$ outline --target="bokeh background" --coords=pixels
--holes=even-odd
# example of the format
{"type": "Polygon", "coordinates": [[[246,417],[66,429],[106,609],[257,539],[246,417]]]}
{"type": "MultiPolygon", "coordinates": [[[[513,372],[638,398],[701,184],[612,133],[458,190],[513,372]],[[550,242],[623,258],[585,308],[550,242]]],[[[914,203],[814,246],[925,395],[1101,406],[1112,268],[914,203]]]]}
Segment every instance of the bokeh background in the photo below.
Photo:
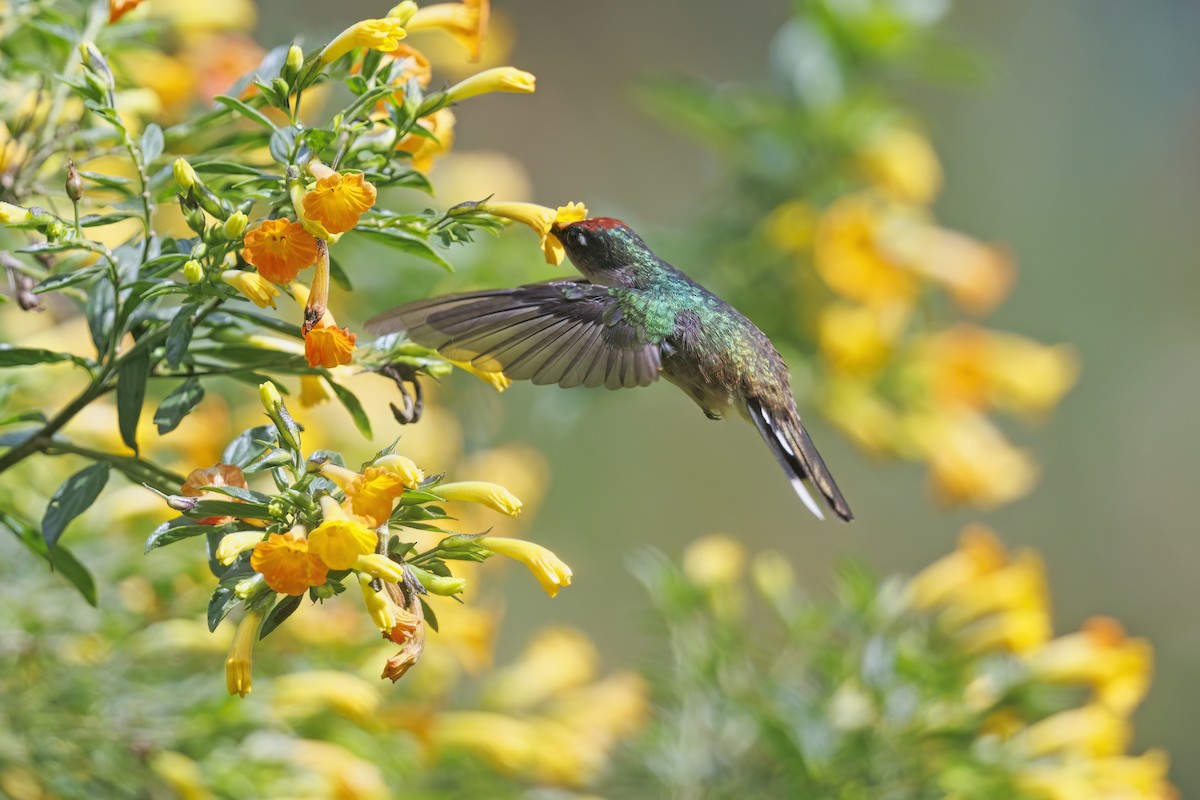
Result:
{"type": "MultiPolygon", "coordinates": [[[[1138,720],[1140,745],[1165,744],[1174,754],[1173,772],[1185,797],[1200,789],[1191,731],[1200,708],[1193,677],[1199,672],[1200,542],[1188,510],[1198,469],[1195,399],[1200,393],[1195,347],[1200,337],[1195,209],[1200,206],[1200,48],[1195,47],[1200,7],[1184,0],[1135,5],[1112,0],[956,4],[945,28],[980,54],[983,69],[964,80],[912,91],[948,175],[936,212],[945,223],[976,236],[1009,244],[1021,265],[1017,289],[991,322],[1051,342],[1071,342],[1083,358],[1082,380],[1049,421],[1021,438],[1043,459],[1044,476],[1034,495],[990,514],[936,511],[918,468],[867,459],[810,414],[812,432],[860,517],[851,527],[816,523],[802,510],[752,429],[739,422],[712,424],[669,384],[615,394],[518,386],[493,399],[457,375],[445,392],[493,442],[524,439],[546,452],[552,487],[536,525],[537,536],[580,567],[576,586],[549,605],[530,587],[509,586],[509,625],[531,628],[553,619],[571,619],[590,631],[614,663],[651,653],[657,644],[639,620],[645,599],[623,564],[649,542],[672,553],[696,535],[720,530],[788,553],[813,593],[824,591],[832,565],[847,556],[862,559],[879,572],[913,571],[949,548],[962,522],[982,517],[1011,542],[1033,544],[1047,557],[1059,630],[1069,630],[1094,613],[1111,614],[1156,645],[1158,677],[1138,720]]],[[[692,73],[718,83],[762,78],[772,35],[789,15],[786,2],[729,4],[697,0],[610,0],[602,4],[511,0],[496,5],[519,33],[510,61],[538,75],[538,93],[518,99],[484,98],[460,112],[459,150],[507,150],[527,167],[532,199],[547,204],[584,199],[593,213],[623,217],[670,259],[675,240],[701,212],[720,205],[717,168],[708,153],[638,110],[637,81],[663,71],[692,73]]],[[[298,20],[315,38],[376,9],[377,3],[262,0],[263,41],[285,38],[298,20]]],[[[418,296],[429,284],[428,270],[417,264],[395,269],[382,260],[377,266],[396,302],[418,296]]],[[[461,288],[474,280],[469,253],[459,275],[439,281],[438,288],[461,288]]],[[[722,284],[705,263],[678,264],[719,292],[722,284]]],[[[363,320],[388,303],[352,311],[363,320]]],[[[476,267],[502,276],[503,264],[476,267]]]]}

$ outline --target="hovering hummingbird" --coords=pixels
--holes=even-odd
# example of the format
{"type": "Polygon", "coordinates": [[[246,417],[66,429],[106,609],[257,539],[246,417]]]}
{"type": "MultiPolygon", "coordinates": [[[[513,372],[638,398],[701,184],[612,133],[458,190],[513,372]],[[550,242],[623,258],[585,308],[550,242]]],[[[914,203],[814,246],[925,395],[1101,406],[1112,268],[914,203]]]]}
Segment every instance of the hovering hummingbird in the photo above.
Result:
{"type": "Polygon", "coordinates": [[[819,518],[825,518],[804,484],[809,481],[837,516],[849,522],[854,516],[804,427],[797,411],[786,364],[767,336],[746,317],[655,254],[636,233],[618,219],[592,218],[565,224],[556,223],[551,230],[584,278],[551,280],[512,288],[450,295],[421,301],[386,312],[369,321],[365,328],[379,335],[403,330],[411,340],[456,361],[468,361],[477,369],[539,384],[618,388],[650,385],[661,375],[687,393],[710,419],[720,420],[732,407],[756,426],[804,504],[819,518]]]}

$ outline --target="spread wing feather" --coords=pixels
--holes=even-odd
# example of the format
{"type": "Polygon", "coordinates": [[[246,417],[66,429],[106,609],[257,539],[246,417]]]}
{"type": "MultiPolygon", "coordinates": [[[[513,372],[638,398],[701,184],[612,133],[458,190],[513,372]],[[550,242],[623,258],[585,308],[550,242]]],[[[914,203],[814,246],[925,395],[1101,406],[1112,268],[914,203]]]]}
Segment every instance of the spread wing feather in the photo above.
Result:
{"type": "Polygon", "coordinates": [[[625,321],[616,298],[606,288],[580,280],[555,280],[513,288],[445,296],[422,301],[381,314],[365,324],[375,334],[404,331],[413,342],[435,349],[451,360],[466,361],[486,372],[501,372],[513,380],[531,380],[536,384],[620,388],[648,385],[656,380],[662,368],[660,345],[646,340],[639,329],[625,321]]]}

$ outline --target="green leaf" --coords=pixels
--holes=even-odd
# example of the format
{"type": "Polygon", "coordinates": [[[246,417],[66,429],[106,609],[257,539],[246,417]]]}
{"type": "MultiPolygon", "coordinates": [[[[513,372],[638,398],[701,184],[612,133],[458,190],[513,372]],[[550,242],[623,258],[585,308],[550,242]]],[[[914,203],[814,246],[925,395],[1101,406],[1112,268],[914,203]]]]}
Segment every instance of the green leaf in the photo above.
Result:
{"type": "Polygon", "coordinates": [[[383,230],[359,226],[354,230],[400,251],[432,262],[451,272],[454,267],[442,257],[429,243],[418,238],[411,234],[393,230],[383,230]]]}
{"type": "Polygon", "coordinates": [[[422,606],[424,613],[424,621],[436,634],[439,630],[437,617],[433,610],[424,597],[420,597],[419,600],[422,606]]]}
{"type": "Polygon", "coordinates": [[[221,458],[222,463],[230,464],[240,467],[244,467],[256,458],[269,446],[277,445],[278,434],[273,424],[253,427],[244,431],[236,437],[225,449],[221,458]],[[271,444],[263,444],[264,441],[271,444]]]}
{"type": "Polygon", "coordinates": [[[198,308],[195,304],[189,304],[180,308],[170,324],[164,348],[166,361],[169,367],[173,369],[178,367],[186,354],[192,338],[194,327],[191,322],[191,318],[198,308]]]}
{"type": "Polygon", "coordinates": [[[264,519],[273,519],[272,515],[265,505],[232,501],[227,501],[208,499],[201,499],[195,505],[191,511],[187,512],[187,516],[201,519],[211,517],[232,516],[241,518],[264,519]]]}
{"type": "Polygon", "coordinates": [[[165,397],[157,410],[153,420],[157,428],[159,435],[163,435],[175,429],[186,415],[190,413],[203,398],[205,393],[204,389],[197,378],[191,377],[184,381],[165,397]]]}
{"type": "Polygon", "coordinates": [[[33,290],[33,294],[41,294],[62,289],[92,280],[104,272],[104,267],[100,264],[70,272],[50,276],[41,281],[33,290]]]}
{"type": "Polygon", "coordinates": [[[94,345],[99,353],[105,353],[107,349],[107,343],[116,315],[116,298],[114,289],[110,280],[106,279],[97,282],[89,292],[85,309],[85,313],[94,345]]]}
{"type": "Polygon", "coordinates": [[[269,151],[274,160],[283,165],[289,165],[291,161],[291,153],[298,131],[293,125],[289,127],[277,129],[272,133],[268,145],[269,151]]]}
{"type": "Polygon", "coordinates": [[[122,439],[135,453],[139,453],[137,442],[137,427],[142,412],[150,366],[150,354],[147,349],[122,362],[118,370],[117,387],[118,426],[122,439]]]}
{"type": "Polygon", "coordinates": [[[83,596],[91,606],[97,606],[97,595],[95,583],[89,571],[65,546],[58,546],[50,550],[33,525],[0,510],[0,523],[9,528],[28,549],[46,561],[54,571],[66,578],[83,596]]]}
{"type": "Polygon", "coordinates": [[[213,99],[218,103],[263,126],[269,130],[275,131],[275,127],[271,120],[257,110],[238,99],[224,95],[219,95],[213,99]]]}
{"type": "Polygon", "coordinates": [[[53,549],[67,526],[70,522],[91,506],[105,486],[109,477],[109,467],[106,463],[98,462],[92,464],[68,478],[56,491],[46,509],[41,528],[42,538],[48,548],[53,549]]]}
{"type": "Polygon", "coordinates": [[[259,640],[264,639],[299,608],[303,595],[285,595],[275,606],[264,622],[259,634],[259,640]]]}
{"type": "Polygon", "coordinates": [[[199,173],[206,174],[260,176],[264,173],[257,168],[236,162],[215,160],[193,164],[193,168],[199,173]]]}
{"type": "Polygon", "coordinates": [[[333,390],[340,401],[350,414],[355,426],[365,438],[370,439],[372,435],[369,418],[357,397],[349,390],[332,380],[327,373],[323,372],[323,376],[327,383],[333,390]]]}
{"type": "Polygon", "coordinates": [[[29,422],[42,423],[46,423],[46,417],[43,412],[36,410],[15,413],[0,420],[0,426],[5,426],[29,422]]]}
{"type": "Polygon", "coordinates": [[[353,287],[347,273],[337,260],[330,258],[330,276],[334,283],[340,288],[345,291],[352,291],[353,287]]]}
{"type": "Polygon", "coordinates": [[[262,505],[266,505],[272,501],[273,497],[264,493],[238,487],[228,486],[211,486],[206,488],[206,491],[210,491],[250,503],[262,505]]]}
{"type": "Polygon", "coordinates": [[[102,226],[112,224],[126,219],[140,217],[139,213],[131,211],[115,211],[104,214],[88,214],[80,217],[80,226],[85,228],[102,226]]]}
{"type": "Polygon", "coordinates": [[[130,193],[128,185],[132,183],[132,179],[123,177],[87,171],[79,171],[81,177],[107,188],[120,190],[126,193],[130,193]]]}
{"type": "Polygon", "coordinates": [[[235,526],[231,523],[220,526],[201,525],[195,524],[188,517],[179,517],[160,525],[152,532],[146,541],[143,553],[148,553],[153,550],[186,538],[207,534],[211,532],[219,532],[222,536],[233,531],[235,526]]]}
{"type": "Polygon", "coordinates": [[[162,154],[164,145],[164,139],[163,132],[160,126],[155,123],[151,122],[146,127],[141,138],[141,147],[143,159],[143,163],[149,164],[155,160],[162,154]]]}
{"type": "Polygon", "coordinates": [[[82,366],[86,366],[88,361],[72,354],[62,353],[40,348],[22,348],[5,345],[0,345],[0,368],[24,366],[39,364],[57,363],[65,361],[71,361],[82,366]]]}

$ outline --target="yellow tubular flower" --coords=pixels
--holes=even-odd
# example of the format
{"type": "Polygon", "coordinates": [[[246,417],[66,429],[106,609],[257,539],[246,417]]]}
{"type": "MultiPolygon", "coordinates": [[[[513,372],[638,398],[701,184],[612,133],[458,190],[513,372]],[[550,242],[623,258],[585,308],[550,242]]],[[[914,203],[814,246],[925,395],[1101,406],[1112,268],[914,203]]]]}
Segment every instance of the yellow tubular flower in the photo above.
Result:
{"type": "Polygon", "coordinates": [[[396,619],[392,604],[384,593],[377,591],[372,587],[373,579],[370,574],[359,574],[359,580],[360,586],[369,615],[376,626],[383,632],[389,632],[396,624],[396,619]]]}
{"type": "Polygon", "coordinates": [[[309,551],[316,555],[331,569],[340,570],[354,567],[359,555],[374,553],[378,540],[378,535],[356,521],[349,519],[332,498],[325,496],[320,500],[324,521],[308,535],[309,551]]]}
{"type": "Polygon", "coordinates": [[[885,364],[908,319],[907,309],[901,306],[894,306],[884,309],[835,302],[823,307],[818,318],[818,340],[821,354],[835,372],[846,374],[868,374],[876,371],[885,364]]]}
{"type": "Polygon", "coordinates": [[[242,531],[228,534],[221,539],[216,552],[216,558],[218,562],[226,566],[231,565],[241,553],[252,549],[263,540],[263,531],[242,531]]]}
{"type": "Polygon", "coordinates": [[[372,553],[358,556],[353,565],[354,569],[371,577],[392,583],[398,583],[404,579],[404,572],[401,565],[382,554],[372,553]]]}
{"type": "Polygon", "coordinates": [[[521,501],[506,488],[498,484],[480,481],[468,481],[441,484],[433,491],[439,496],[448,501],[462,501],[483,504],[494,510],[512,517],[520,516],[522,505],[521,501]]]}
{"type": "Polygon", "coordinates": [[[536,77],[530,73],[508,66],[504,66],[485,70],[464,80],[447,90],[446,95],[448,102],[457,102],[486,93],[497,92],[530,93],[535,91],[536,77]]]}
{"type": "Polygon", "coordinates": [[[369,525],[377,527],[386,523],[391,514],[393,503],[405,490],[405,481],[401,476],[376,466],[368,467],[362,475],[327,461],[321,468],[321,474],[336,483],[345,493],[350,513],[366,520],[369,525]]]}
{"type": "Polygon", "coordinates": [[[1096,703],[1085,706],[1056,713],[1031,725],[1012,739],[1012,743],[1015,749],[1025,757],[1032,758],[1059,752],[1066,752],[1095,757],[1113,756],[1122,753],[1131,735],[1128,721],[1096,703]]]}
{"type": "Polygon", "coordinates": [[[27,222],[33,219],[33,215],[31,211],[25,208],[5,202],[0,202],[0,224],[19,224],[27,222]]]}
{"type": "Polygon", "coordinates": [[[227,692],[243,697],[251,691],[251,674],[253,646],[258,637],[258,633],[265,614],[261,609],[247,612],[238,624],[226,662],[227,692]]]}
{"type": "Polygon", "coordinates": [[[1027,661],[1031,674],[1040,680],[1056,683],[1080,683],[1094,686],[1097,701],[1119,714],[1129,714],[1143,698],[1149,687],[1153,666],[1153,651],[1145,639],[1129,639],[1118,621],[1107,617],[1096,617],[1085,622],[1080,632],[1059,637],[1029,655],[1027,661]]]}
{"type": "Polygon", "coordinates": [[[275,307],[275,302],[274,298],[280,295],[279,290],[270,282],[257,273],[241,270],[224,270],[220,276],[222,281],[236,289],[252,302],[260,308],[275,307]]]}
{"type": "Polygon", "coordinates": [[[470,711],[449,711],[436,715],[427,732],[429,742],[434,748],[463,751],[479,756],[503,773],[511,774],[523,771],[532,763],[539,745],[533,728],[530,723],[500,714],[470,711]]]}
{"type": "Polygon", "coordinates": [[[325,379],[319,375],[305,374],[300,376],[300,386],[298,401],[301,407],[307,408],[319,405],[333,399],[335,395],[325,379]]]}
{"type": "Polygon", "coordinates": [[[462,370],[471,374],[489,384],[499,392],[502,392],[512,384],[512,380],[506,377],[503,373],[498,371],[492,372],[485,371],[480,369],[469,362],[465,362],[449,360],[449,363],[462,370]]]}
{"type": "Polygon", "coordinates": [[[572,570],[550,550],[534,543],[517,539],[488,536],[481,540],[482,544],[495,553],[524,563],[537,579],[545,592],[551,597],[555,597],[562,587],[571,585],[572,570]]]}
{"type": "Polygon", "coordinates": [[[431,169],[436,158],[450,151],[454,142],[454,130],[456,118],[452,110],[448,108],[443,108],[418,120],[417,124],[433,136],[426,136],[410,132],[396,143],[396,149],[411,154],[413,168],[424,173],[431,169]]]}
{"type": "Polygon", "coordinates": [[[871,194],[865,193],[840,198],[824,210],[818,222],[813,243],[814,266],[823,281],[835,292],[852,300],[878,308],[911,305],[920,285],[903,262],[885,246],[888,240],[890,206],[871,194]]]}
{"type": "Polygon", "coordinates": [[[377,687],[354,675],[339,671],[314,670],[293,673],[276,678],[272,687],[272,709],[288,719],[308,717],[329,710],[355,721],[365,723],[372,717],[381,702],[377,687]]]}
{"type": "Polygon", "coordinates": [[[564,627],[551,627],[538,632],[515,662],[493,674],[484,693],[485,703],[492,708],[512,711],[533,709],[560,692],[580,686],[595,678],[599,664],[599,654],[594,644],[581,631],[564,627]]]}
{"type": "Polygon", "coordinates": [[[986,314],[1006,297],[1015,281],[1016,267],[1004,249],[982,243],[964,234],[921,222],[905,223],[893,227],[888,243],[893,252],[914,273],[943,287],[956,305],[973,314],[986,314]]]}
{"type": "Polygon", "coordinates": [[[425,478],[424,472],[408,457],[396,454],[390,454],[378,458],[372,463],[372,467],[399,475],[402,479],[406,488],[416,488],[425,478]]]}
{"type": "Polygon", "coordinates": [[[1055,800],[1079,800],[1083,798],[1126,798],[1133,800],[1169,800],[1180,797],[1178,793],[1167,781],[1168,760],[1164,751],[1152,750],[1140,756],[1115,756],[1099,758],[1078,758],[1065,763],[1054,762],[1022,768],[1017,775],[1018,786],[1026,792],[1055,800]]]}
{"type": "Polygon", "coordinates": [[[555,224],[566,224],[586,219],[588,212],[584,204],[572,202],[554,209],[531,203],[515,202],[489,202],[478,205],[478,209],[492,215],[523,223],[529,226],[540,238],[540,244],[548,264],[560,265],[565,255],[565,251],[552,229],[555,224]]]}
{"type": "Polygon", "coordinates": [[[946,601],[951,594],[970,584],[982,576],[999,569],[1007,562],[1008,558],[1002,543],[991,529],[978,523],[966,526],[960,535],[957,549],[952,553],[936,561],[917,574],[909,583],[906,591],[909,606],[918,610],[927,610],[946,601]]]}
{"type": "Polygon", "coordinates": [[[365,179],[361,173],[343,174],[334,172],[318,179],[315,187],[304,195],[303,202],[305,216],[318,222],[332,234],[344,233],[354,228],[362,215],[374,205],[377,195],[375,187],[365,179]]]}
{"type": "Polygon", "coordinates": [[[895,453],[900,443],[900,420],[896,409],[879,395],[870,381],[856,378],[838,377],[830,381],[822,388],[819,400],[826,417],[859,447],[870,454],[895,453]]]}
{"type": "Polygon", "coordinates": [[[346,29],[325,47],[320,54],[320,64],[326,65],[356,48],[365,48],[383,51],[394,50],[406,35],[403,25],[397,18],[366,19],[346,29]]]}
{"type": "Polygon", "coordinates": [[[466,0],[460,3],[441,3],[420,8],[409,17],[405,27],[410,31],[431,30],[441,30],[451,35],[467,49],[471,61],[480,61],[483,42],[486,36],[489,18],[489,0],[466,0]]]}
{"type": "Polygon", "coordinates": [[[967,653],[978,654],[995,651],[1004,651],[1016,654],[1028,653],[1044,645],[1052,635],[1051,623],[1048,609],[1044,607],[1026,607],[993,614],[967,626],[955,635],[960,645],[967,653]]]}
{"type": "Polygon", "coordinates": [[[949,505],[969,503],[985,508],[992,508],[1022,497],[1033,488],[1039,471],[1028,452],[1010,444],[990,420],[981,414],[965,409],[960,412],[918,416],[905,421],[905,426],[912,442],[929,464],[935,492],[939,500],[949,505]]]}

